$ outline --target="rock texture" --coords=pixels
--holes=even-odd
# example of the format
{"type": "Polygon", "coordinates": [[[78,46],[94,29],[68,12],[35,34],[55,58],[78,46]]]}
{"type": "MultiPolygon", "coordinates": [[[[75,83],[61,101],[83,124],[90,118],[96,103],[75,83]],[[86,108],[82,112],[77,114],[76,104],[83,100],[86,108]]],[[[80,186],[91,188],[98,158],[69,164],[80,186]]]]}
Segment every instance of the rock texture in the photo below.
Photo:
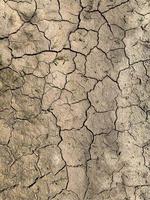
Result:
{"type": "Polygon", "coordinates": [[[23,0],[0,0],[0,126],[0,200],[150,200],[150,50],[150,0],[23,0]]]}

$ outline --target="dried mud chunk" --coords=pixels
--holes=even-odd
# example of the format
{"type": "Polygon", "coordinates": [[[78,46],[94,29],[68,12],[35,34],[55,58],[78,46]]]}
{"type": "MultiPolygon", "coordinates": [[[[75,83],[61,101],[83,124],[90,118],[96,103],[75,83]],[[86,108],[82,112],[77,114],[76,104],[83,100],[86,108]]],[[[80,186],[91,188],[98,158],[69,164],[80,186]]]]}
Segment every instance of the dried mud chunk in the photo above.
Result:
{"type": "Polygon", "coordinates": [[[57,71],[50,73],[46,78],[46,82],[52,86],[53,88],[53,86],[57,88],[63,89],[65,85],[66,81],[66,75],[61,72],[57,71]]]}
{"type": "Polygon", "coordinates": [[[114,171],[119,169],[122,166],[117,154],[118,148],[117,137],[117,133],[116,131],[112,131],[108,134],[104,134],[95,136],[94,139],[94,140],[91,146],[91,157],[93,160],[96,159],[104,159],[106,164],[114,171]]]}
{"type": "Polygon", "coordinates": [[[122,71],[119,76],[118,82],[122,92],[122,97],[124,97],[129,105],[137,105],[137,104],[141,105],[141,108],[142,106],[144,111],[148,105],[149,108],[148,102],[149,94],[149,90],[147,86],[149,85],[149,79],[146,74],[146,70],[141,61],[138,63],[133,65],[129,68],[125,70],[122,71]],[[144,107],[144,103],[146,103],[145,109],[144,107]]]}
{"type": "Polygon", "coordinates": [[[12,61],[11,68],[18,72],[26,74],[29,74],[34,73],[32,74],[39,77],[43,77],[46,76],[49,72],[49,63],[50,63],[55,59],[56,53],[50,52],[44,52],[37,55],[27,56],[26,55],[20,58],[14,59],[12,61]]]}
{"type": "Polygon", "coordinates": [[[12,9],[17,11],[18,13],[18,14],[22,20],[23,21],[30,21],[35,14],[36,8],[36,2],[33,0],[29,1],[31,2],[27,1],[7,1],[8,4],[12,9]]]}
{"type": "Polygon", "coordinates": [[[33,185],[32,190],[37,195],[39,199],[51,199],[58,195],[59,194],[63,191],[65,190],[68,181],[67,178],[67,172],[66,168],[63,168],[60,172],[55,175],[51,173],[49,173],[45,176],[44,176],[40,179],[37,180],[36,184],[33,185]]]}
{"type": "Polygon", "coordinates": [[[60,142],[59,131],[57,127],[56,126],[56,121],[54,117],[51,113],[46,113],[45,115],[44,113],[33,119],[34,120],[27,121],[25,120],[16,122],[14,126],[14,130],[13,130],[11,139],[9,143],[9,147],[10,146],[15,157],[17,158],[23,155],[30,154],[37,149],[45,146],[52,145],[56,145],[60,142]]]}
{"type": "Polygon", "coordinates": [[[82,130],[63,131],[61,133],[62,139],[63,139],[59,146],[60,146],[65,162],[66,160],[67,165],[74,166],[81,165],[85,165],[87,160],[90,158],[89,150],[91,142],[92,142],[92,136],[90,132],[85,128],[80,129],[82,130]]]}
{"type": "MultiPolygon", "coordinates": [[[[10,126],[11,127],[15,120],[14,115],[15,112],[14,111],[11,106],[9,109],[5,109],[0,111],[1,115],[0,113],[0,120],[3,119],[1,120],[5,120],[9,127],[10,126]]],[[[4,139],[2,138],[1,142],[6,144],[7,143],[9,142],[9,138],[7,141],[8,135],[6,136],[4,135],[5,138],[4,139]]]]}
{"type": "Polygon", "coordinates": [[[142,154],[142,148],[141,148],[135,144],[135,141],[132,135],[131,135],[127,132],[122,132],[124,133],[120,133],[118,139],[119,145],[120,151],[121,149],[120,160],[125,163],[126,163],[125,167],[122,169],[123,179],[125,184],[131,186],[143,185],[148,184],[150,183],[150,178],[149,169],[145,166],[144,161],[142,154]]]}
{"type": "Polygon", "coordinates": [[[14,34],[9,37],[10,41],[10,46],[14,55],[14,56],[19,57],[23,56],[25,54],[33,54],[44,51],[45,50],[49,50],[49,41],[45,38],[43,33],[39,31],[35,25],[28,24],[23,25],[18,32],[14,34]]]}
{"type": "Polygon", "coordinates": [[[110,51],[107,54],[109,60],[111,60],[112,65],[113,65],[109,73],[109,74],[113,80],[117,80],[118,78],[119,75],[120,77],[120,71],[122,71],[129,67],[129,59],[126,57],[124,49],[118,49],[110,51]]]}
{"type": "Polygon", "coordinates": [[[87,197],[90,198],[91,198],[98,193],[103,192],[101,191],[109,189],[111,182],[112,169],[107,166],[107,164],[102,160],[96,159],[98,160],[92,160],[88,162],[87,175],[88,173],[89,181],[89,185],[87,193],[87,197]]]}
{"type": "Polygon", "coordinates": [[[40,21],[47,20],[61,20],[61,17],[59,13],[59,6],[58,1],[54,0],[48,1],[50,0],[46,0],[40,1],[42,0],[36,0],[37,4],[37,8],[36,13],[33,18],[32,21],[34,23],[40,23],[40,21]]]}
{"type": "Polygon", "coordinates": [[[38,167],[39,167],[42,174],[43,175],[44,175],[50,172],[50,173],[57,174],[58,171],[62,169],[65,165],[65,163],[62,158],[61,155],[60,149],[56,146],[52,145],[54,146],[49,146],[42,148],[38,150],[37,150],[39,157],[38,163],[38,167]]]}
{"type": "Polygon", "coordinates": [[[58,53],[56,57],[53,61],[54,62],[50,63],[50,72],[52,73],[56,72],[60,72],[64,74],[69,74],[75,70],[75,65],[74,61],[76,54],[72,52],[69,50],[62,50],[62,51],[58,53]]]}
{"type": "Polygon", "coordinates": [[[133,124],[133,123],[131,124],[129,132],[134,138],[136,142],[137,145],[141,146],[145,146],[149,140],[150,138],[149,132],[150,128],[150,123],[149,125],[148,119],[146,122],[144,117],[142,122],[133,124]]]}
{"type": "Polygon", "coordinates": [[[86,67],[86,76],[93,78],[97,78],[95,79],[99,80],[103,79],[106,75],[110,73],[110,71],[113,67],[110,60],[107,58],[105,53],[100,50],[96,48],[94,48],[90,53],[87,58],[86,67]]]}
{"type": "Polygon", "coordinates": [[[33,73],[33,72],[36,68],[38,64],[38,61],[36,57],[34,56],[23,56],[23,57],[15,59],[12,60],[11,68],[16,71],[22,73],[20,72],[25,72],[23,73],[28,74],[33,73]]]}
{"type": "Polygon", "coordinates": [[[147,25],[145,30],[140,29],[142,28],[138,28],[128,31],[126,34],[126,36],[124,40],[126,47],[126,52],[130,60],[131,65],[132,63],[144,60],[148,60],[150,58],[149,51],[150,46],[149,42],[150,38],[149,34],[150,30],[150,25],[147,25]]]}
{"type": "Polygon", "coordinates": [[[35,98],[31,98],[27,96],[21,94],[20,91],[16,90],[18,91],[13,92],[12,105],[12,106],[16,111],[16,117],[19,118],[24,119],[28,119],[34,117],[38,114],[39,114],[40,110],[40,106],[41,104],[40,100],[35,98]]]}
{"type": "Polygon", "coordinates": [[[150,5],[148,1],[146,0],[140,1],[142,0],[137,0],[136,11],[139,13],[145,15],[150,13],[146,11],[148,10],[146,9],[149,9],[150,5]]]}
{"type": "Polygon", "coordinates": [[[0,171],[1,175],[5,175],[9,172],[7,170],[9,165],[13,162],[13,158],[9,151],[9,150],[6,146],[0,145],[0,162],[1,160],[0,165],[0,171]]]}
{"type": "Polygon", "coordinates": [[[86,8],[86,9],[91,11],[96,10],[98,9],[99,1],[101,0],[81,0],[82,6],[86,8]]]}
{"type": "MultiPolygon", "coordinates": [[[[108,191],[106,190],[105,192],[105,190],[99,194],[94,196],[92,199],[95,200],[113,200],[111,199],[119,200],[123,200],[127,199],[127,195],[128,196],[126,191],[123,185],[119,183],[116,187],[112,187],[110,191],[108,189],[108,191]]],[[[134,197],[134,194],[133,195],[134,197]]]]}
{"type": "Polygon", "coordinates": [[[26,75],[24,78],[25,83],[24,84],[22,88],[22,90],[21,88],[23,94],[28,95],[31,97],[34,97],[41,98],[43,93],[45,82],[43,78],[39,78],[32,75],[26,75]]]}
{"type": "Polygon", "coordinates": [[[117,186],[113,188],[112,189],[110,193],[110,199],[116,198],[114,199],[118,200],[123,200],[127,198],[127,194],[123,184],[117,184],[117,186]]]}
{"type": "Polygon", "coordinates": [[[114,111],[110,111],[102,113],[94,112],[96,111],[92,108],[90,108],[87,113],[87,118],[86,123],[85,123],[89,130],[90,129],[94,134],[94,135],[106,133],[108,133],[115,128],[115,124],[114,124],[116,119],[115,114],[115,112],[114,111]]]}
{"type": "Polygon", "coordinates": [[[71,104],[70,105],[66,102],[61,99],[57,101],[52,105],[52,108],[53,112],[56,116],[58,121],[58,125],[61,126],[62,131],[64,129],[81,128],[86,118],[85,112],[86,110],[89,106],[89,104],[87,100],[81,101],[79,103],[71,104]]]}
{"type": "Polygon", "coordinates": [[[146,118],[146,115],[144,111],[140,108],[137,106],[132,106],[130,107],[122,108],[118,108],[117,111],[117,116],[119,120],[117,120],[116,125],[117,130],[122,131],[128,130],[132,130],[133,126],[135,125],[135,126],[141,123],[145,123],[144,122],[146,118]]]}
{"type": "MultiPolygon", "coordinates": [[[[120,5],[113,9],[109,10],[110,11],[103,14],[109,23],[110,24],[115,24],[122,28],[122,29],[127,30],[132,29],[146,25],[148,22],[149,24],[149,15],[143,16],[142,16],[136,12],[137,7],[139,10],[139,5],[136,4],[135,1],[128,1],[128,3],[120,5]]],[[[144,5],[143,3],[142,8],[144,5]]],[[[147,9],[149,9],[148,6],[147,9]]],[[[140,10],[141,12],[141,9],[140,10]]]]}
{"type": "Polygon", "coordinates": [[[93,12],[89,12],[85,10],[84,9],[81,13],[80,19],[81,17],[81,19],[79,27],[82,28],[84,28],[88,30],[93,30],[98,31],[104,22],[105,22],[104,19],[101,14],[97,11],[93,12]]]}
{"type": "Polygon", "coordinates": [[[87,31],[83,29],[79,29],[77,30],[73,33],[71,33],[70,38],[71,48],[72,50],[83,54],[86,55],[90,52],[92,48],[94,48],[97,44],[98,37],[96,32],[92,31],[87,31]]]}
{"type": "Polygon", "coordinates": [[[150,60],[147,60],[142,63],[144,64],[146,71],[147,69],[147,74],[150,78],[150,60]]]}
{"type": "Polygon", "coordinates": [[[106,23],[100,28],[99,33],[99,42],[98,47],[103,50],[103,51],[107,53],[110,49],[111,50],[119,48],[124,48],[124,46],[123,41],[122,41],[125,35],[123,34],[125,34],[123,30],[117,26],[113,25],[111,25],[111,31],[110,28],[106,23]]]}
{"type": "Polygon", "coordinates": [[[73,92],[73,97],[74,101],[80,101],[78,100],[86,99],[87,97],[87,92],[88,92],[92,89],[93,89],[94,86],[96,82],[97,81],[89,78],[88,78],[78,71],[77,70],[67,76],[67,82],[65,86],[65,88],[71,92],[73,92]]]}
{"type": "Polygon", "coordinates": [[[38,157],[33,154],[34,155],[30,155],[24,156],[14,162],[11,167],[10,172],[9,178],[15,180],[16,184],[22,183],[21,184],[21,185],[26,186],[30,186],[39,176],[40,175],[38,170],[36,166],[36,164],[38,157]]]}
{"type": "Polygon", "coordinates": [[[73,192],[78,195],[79,199],[84,199],[84,197],[86,190],[88,182],[88,179],[86,175],[86,168],[82,167],[68,167],[68,173],[69,179],[68,188],[66,188],[70,191],[74,191],[73,192]],[[78,177],[77,175],[78,173],[78,177]]]}
{"type": "Polygon", "coordinates": [[[83,74],[85,74],[85,70],[86,56],[82,55],[81,54],[77,53],[75,58],[74,61],[76,65],[76,69],[83,74]]]}
{"type": "Polygon", "coordinates": [[[3,145],[8,143],[11,133],[12,130],[10,126],[9,128],[9,126],[4,120],[0,120],[0,133],[1,131],[0,138],[0,144],[2,144],[3,145]]]}
{"type": "Polygon", "coordinates": [[[145,164],[149,169],[150,167],[150,145],[145,145],[144,149],[143,147],[144,151],[143,155],[145,160],[145,164]]]}
{"type": "MultiPolygon", "coordinates": [[[[130,186],[135,187],[139,184],[140,185],[148,185],[150,184],[150,180],[149,169],[145,167],[143,165],[140,167],[135,166],[131,166],[124,168],[125,169],[121,172],[124,174],[124,180],[125,184],[130,186]]],[[[133,157],[136,156],[135,154],[133,157]]]]}
{"type": "Polygon", "coordinates": [[[25,0],[8,0],[11,1],[15,2],[20,3],[18,2],[23,3],[23,2],[31,4],[34,0],[29,0],[23,1],[25,0]]]}
{"type": "Polygon", "coordinates": [[[131,28],[138,26],[136,25],[138,24],[134,24],[137,22],[135,18],[137,16],[132,13],[134,12],[131,12],[134,7],[132,4],[133,3],[128,3],[130,4],[124,4],[120,6],[110,10],[109,12],[104,13],[104,15],[107,20],[110,24],[116,24],[122,28],[126,30],[127,29],[130,27],[131,28]],[[130,16],[130,22],[128,19],[130,16]]]}
{"type": "Polygon", "coordinates": [[[9,44],[7,40],[3,40],[1,41],[0,42],[0,69],[6,67],[10,65],[11,61],[11,52],[9,48],[8,47],[9,44]]]}
{"type": "Polygon", "coordinates": [[[0,194],[0,198],[3,200],[9,199],[10,200],[15,200],[13,199],[20,200],[29,200],[34,199],[36,198],[36,194],[35,194],[28,188],[27,188],[20,186],[16,186],[12,187],[9,191],[9,189],[7,189],[2,193],[0,194]]]}
{"type": "Polygon", "coordinates": [[[19,75],[21,74],[17,73],[11,69],[10,68],[6,68],[6,69],[1,70],[0,75],[0,80],[2,84],[2,88],[3,88],[2,90],[12,89],[16,89],[22,86],[24,81],[23,82],[23,78],[19,75]]]}
{"type": "Polygon", "coordinates": [[[9,171],[9,167],[13,161],[13,159],[12,155],[11,155],[9,150],[6,146],[0,145],[0,178],[1,176],[0,181],[0,190],[2,190],[13,185],[13,182],[9,181],[7,177],[8,177],[9,171]]]}
{"type": "Polygon", "coordinates": [[[73,23],[77,23],[78,21],[78,17],[79,13],[81,10],[80,1],[78,0],[73,0],[68,3],[68,1],[66,0],[61,0],[60,3],[60,12],[63,19],[63,20],[67,20],[73,23]]]}
{"type": "Polygon", "coordinates": [[[54,102],[60,98],[61,90],[52,86],[51,86],[47,84],[45,87],[45,89],[42,100],[42,107],[44,110],[48,110],[52,105],[54,102]]]}
{"type": "Polygon", "coordinates": [[[98,1],[100,2],[99,5],[98,9],[102,12],[106,12],[110,10],[108,9],[112,9],[121,5],[125,3],[128,3],[128,0],[121,0],[123,1],[117,0],[100,0],[102,1],[98,1]]]}
{"type": "Polygon", "coordinates": [[[136,191],[135,193],[137,198],[137,199],[141,200],[145,200],[143,199],[148,200],[150,197],[150,187],[148,186],[143,186],[141,187],[139,186],[136,191]]]}
{"type": "Polygon", "coordinates": [[[3,110],[4,111],[10,109],[11,105],[12,94],[10,90],[4,91],[6,90],[1,90],[0,93],[0,110],[1,114],[3,110]]]}
{"type": "Polygon", "coordinates": [[[76,193],[75,195],[75,193],[71,191],[63,190],[60,194],[56,195],[57,196],[53,199],[56,200],[78,200],[79,199],[77,195],[76,193]]]}
{"type": "Polygon", "coordinates": [[[93,106],[95,107],[96,111],[101,112],[110,111],[115,110],[117,106],[116,103],[116,97],[117,97],[119,93],[119,89],[116,83],[109,78],[107,76],[102,82],[98,82],[95,88],[89,94],[89,98],[93,106]]]}
{"type": "Polygon", "coordinates": [[[23,23],[20,18],[17,12],[9,7],[5,1],[1,0],[0,1],[0,6],[1,10],[0,15],[0,38],[6,37],[10,35],[10,34],[15,32],[20,28],[23,23]]]}
{"type": "Polygon", "coordinates": [[[50,46],[51,50],[61,51],[68,43],[68,39],[70,32],[74,31],[74,30],[76,27],[76,25],[68,22],[66,21],[41,21],[43,22],[39,22],[38,26],[40,30],[45,32],[46,37],[51,41],[51,45],[50,46]]]}

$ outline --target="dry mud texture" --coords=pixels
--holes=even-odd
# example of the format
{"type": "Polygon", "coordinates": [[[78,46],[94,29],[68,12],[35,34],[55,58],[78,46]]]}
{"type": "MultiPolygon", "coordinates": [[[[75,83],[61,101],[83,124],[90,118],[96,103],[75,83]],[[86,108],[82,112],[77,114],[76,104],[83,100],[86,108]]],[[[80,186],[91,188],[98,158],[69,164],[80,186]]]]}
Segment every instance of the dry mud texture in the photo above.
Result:
{"type": "Polygon", "coordinates": [[[150,94],[150,0],[0,0],[0,200],[150,200],[150,94]]]}

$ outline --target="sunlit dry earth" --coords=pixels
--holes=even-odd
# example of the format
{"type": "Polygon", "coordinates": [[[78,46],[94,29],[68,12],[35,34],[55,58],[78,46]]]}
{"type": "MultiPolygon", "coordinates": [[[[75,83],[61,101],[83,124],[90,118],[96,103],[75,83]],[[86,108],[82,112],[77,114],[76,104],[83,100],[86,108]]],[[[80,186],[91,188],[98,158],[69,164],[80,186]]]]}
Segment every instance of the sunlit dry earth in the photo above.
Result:
{"type": "Polygon", "coordinates": [[[0,0],[0,200],[150,200],[150,0],[0,0]]]}

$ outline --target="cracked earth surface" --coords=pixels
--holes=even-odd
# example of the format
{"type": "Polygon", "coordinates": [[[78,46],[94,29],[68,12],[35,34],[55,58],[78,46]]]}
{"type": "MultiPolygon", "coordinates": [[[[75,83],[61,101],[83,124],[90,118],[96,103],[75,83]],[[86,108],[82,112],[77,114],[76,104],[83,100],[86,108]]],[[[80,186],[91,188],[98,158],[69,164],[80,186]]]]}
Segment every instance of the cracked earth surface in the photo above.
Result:
{"type": "Polygon", "coordinates": [[[0,127],[0,200],[150,200],[150,0],[0,0],[0,127]]]}

